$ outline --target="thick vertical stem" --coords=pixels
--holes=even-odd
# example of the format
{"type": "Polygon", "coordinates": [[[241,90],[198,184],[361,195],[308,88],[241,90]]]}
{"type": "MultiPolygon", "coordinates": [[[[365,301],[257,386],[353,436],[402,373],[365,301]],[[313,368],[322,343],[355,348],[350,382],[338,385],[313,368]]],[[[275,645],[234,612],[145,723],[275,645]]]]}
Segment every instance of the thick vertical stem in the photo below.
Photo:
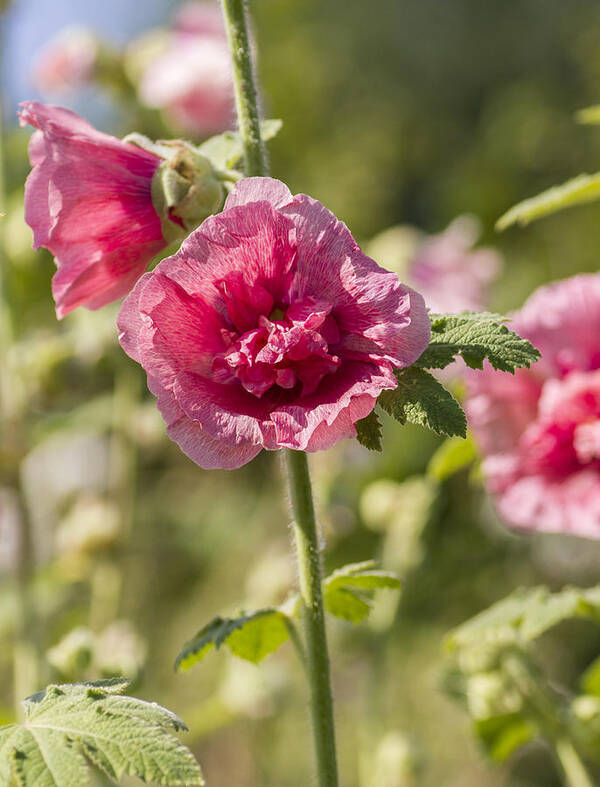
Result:
{"type": "Polygon", "coordinates": [[[285,449],[286,460],[294,520],[293,526],[296,545],[300,592],[303,604],[303,616],[306,644],[306,669],[310,685],[313,731],[319,781],[319,787],[338,787],[333,706],[322,594],[320,555],[310,480],[306,453],[285,449]]]}
{"type": "MultiPolygon", "coordinates": [[[[296,545],[306,644],[305,663],[310,686],[312,715],[319,787],[338,787],[333,709],[321,584],[321,571],[318,541],[307,459],[304,453],[285,449],[294,518],[294,530],[296,545]]],[[[233,74],[239,129],[244,148],[246,176],[265,176],[269,173],[261,136],[257,92],[253,71],[246,15],[245,0],[222,0],[223,9],[233,67],[233,74]]]]}
{"type": "Polygon", "coordinates": [[[264,147],[261,136],[257,89],[254,77],[246,14],[246,0],[222,0],[223,9],[232,62],[236,105],[240,134],[243,141],[245,165],[245,175],[250,176],[263,176],[269,174],[264,147]]]}

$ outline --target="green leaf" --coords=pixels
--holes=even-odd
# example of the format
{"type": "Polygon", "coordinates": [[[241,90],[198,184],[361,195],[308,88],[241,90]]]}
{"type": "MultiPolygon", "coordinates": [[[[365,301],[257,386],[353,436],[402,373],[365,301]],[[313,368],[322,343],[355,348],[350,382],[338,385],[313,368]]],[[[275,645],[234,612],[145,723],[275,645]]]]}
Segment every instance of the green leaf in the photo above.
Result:
{"type": "Polygon", "coordinates": [[[367,617],[371,610],[371,604],[367,594],[378,589],[387,588],[399,590],[402,586],[399,579],[394,573],[376,569],[372,560],[359,563],[349,564],[335,571],[323,581],[323,593],[325,608],[330,614],[354,623],[359,623],[367,617]]]}
{"type": "Polygon", "coordinates": [[[87,784],[87,761],[93,762],[109,779],[119,781],[124,774],[161,784],[188,786],[204,784],[200,768],[191,752],[172,733],[187,729],[178,717],[160,705],[121,695],[128,685],[122,678],[92,683],[52,685],[24,700],[25,719],[23,723],[0,727],[0,785],[17,784],[21,787],[63,787],[87,784]]]}
{"type": "Polygon", "coordinates": [[[474,461],[476,454],[474,443],[470,438],[464,439],[457,437],[453,437],[445,440],[433,455],[428,463],[427,472],[428,476],[438,481],[443,481],[470,464],[474,461]]]}
{"type": "Polygon", "coordinates": [[[448,637],[447,642],[450,648],[478,646],[484,641],[503,643],[509,641],[530,642],[557,624],[569,618],[588,618],[600,622],[600,586],[588,589],[582,589],[570,587],[553,594],[545,587],[541,586],[527,589],[519,589],[455,629],[448,637]]]}
{"type": "Polygon", "coordinates": [[[423,426],[445,436],[466,436],[466,418],[460,405],[449,392],[431,375],[427,372],[415,367],[394,372],[399,383],[396,389],[383,391],[378,398],[378,403],[382,409],[402,424],[409,422],[423,426]]]}
{"type": "Polygon", "coordinates": [[[507,319],[498,314],[462,312],[454,315],[430,315],[431,323],[431,337],[429,346],[417,361],[416,365],[423,368],[444,368],[460,356],[470,368],[479,369],[483,368],[483,362],[486,358],[494,369],[511,372],[520,367],[528,367],[540,358],[540,354],[529,342],[508,329],[504,323],[507,319]]]}
{"type": "Polygon", "coordinates": [[[585,693],[596,697],[600,697],[600,657],[598,657],[590,664],[583,674],[580,681],[580,686],[585,693]]]}
{"type": "Polygon", "coordinates": [[[600,124],[600,105],[594,105],[578,111],[575,115],[576,120],[580,123],[593,125],[600,124]]]}
{"type": "Polygon", "coordinates": [[[187,669],[202,659],[211,648],[218,648],[225,643],[236,656],[257,663],[274,651],[289,638],[288,618],[281,609],[267,608],[233,618],[216,617],[198,632],[184,647],[176,659],[175,669],[187,669]]]}
{"type": "Polygon", "coordinates": [[[550,215],[565,208],[595,201],[600,198],[600,172],[592,175],[582,174],[558,186],[553,187],[532,198],[522,201],[513,207],[497,220],[496,226],[497,230],[503,230],[516,223],[522,226],[527,224],[536,219],[550,215]]]}
{"type": "MultiPolygon", "coordinates": [[[[226,131],[207,140],[198,147],[199,152],[211,160],[212,164],[219,169],[230,169],[238,163],[243,155],[243,145],[239,133],[234,131],[226,131]]],[[[261,127],[261,134],[263,141],[268,141],[277,135],[282,127],[282,121],[277,119],[262,120],[261,127]]]]}
{"type": "Polygon", "coordinates": [[[536,737],[537,731],[534,725],[529,721],[523,718],[520,713],[508,713],[501,715],[494,716],[484,719],[479,719],[474,722],[475,733],[484,746],[489,756],[498,761],[504,761],[516,750],[536,737]]]}
{"type": "Polygon", "coordinates": [[[357,438],[358,442],[369,450],[382,451],[382,432],[381,423],[374,409],[369,415],[355,423],[357,434],[357,438]]]}

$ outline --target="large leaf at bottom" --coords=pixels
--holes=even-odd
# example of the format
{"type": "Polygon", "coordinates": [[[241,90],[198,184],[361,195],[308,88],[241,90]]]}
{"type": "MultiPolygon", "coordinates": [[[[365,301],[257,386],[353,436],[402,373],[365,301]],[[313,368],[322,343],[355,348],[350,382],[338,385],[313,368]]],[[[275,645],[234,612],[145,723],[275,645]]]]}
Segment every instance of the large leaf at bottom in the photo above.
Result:
{"type": "Polygon", "coordinates": [[[121,695],[128,685],[127,681],[115,679],[92,683],[52,685],[24,700],[25,719],[23,723],[0,727],[0,784],[24,787],[73,787],[87,783],[87,760],[91,761],[111,779],[118,781],[125,773],[159,784],[186,787],[204,784],[200,768],[191,752],[173,735],[173,731],[186,730],[185,725],[176,715],[157,704],[121,695]]]}

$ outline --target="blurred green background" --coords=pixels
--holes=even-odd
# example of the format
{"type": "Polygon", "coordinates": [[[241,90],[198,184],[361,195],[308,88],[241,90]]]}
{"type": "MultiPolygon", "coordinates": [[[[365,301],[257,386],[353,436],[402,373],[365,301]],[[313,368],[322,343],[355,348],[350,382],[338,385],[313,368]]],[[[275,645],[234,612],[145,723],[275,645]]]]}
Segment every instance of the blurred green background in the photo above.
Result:
{"type": "MultiPolygon", "coordinates": [[[[192,730],[185,738],[200,759],[210,786],[293,787],[312,784],[311,740],[302,675],[289,644],[257,667],[236,660],[227,652],[213,653],[187,674],[175,674],[171,666],[183,642],[216,614],[280,602],[295,582],[287,505],[278,455],[262,454],[249,466],[234,472],[201,471],[168,441],[140,369],[123,355],[116,341],[115,308],[73,314],[57,324],[49,290],[54,264],[46,251],[34,252],[22,215],[28,133],[13,124],[15,89],[5,57],[5,218],[2,223],[3,363],[0,373],[6,408],[0,450],[0,717],[12,719],[14,697],[49,682],[125,672],[135,678],[135,692],[175,709],[192,730]],[[29,530],[34,554],[27,626],[23,632],[23,587],[18,578],[18,536],[29,530]],[[43,655],[40,675],[31,674],[36,652],[43,655]]],[[[393,224],[406,223],[437,233],[459,214],[473,213],[482,220],[484,243],[497,246],[506,260],[490,306],[501,311],[519,307],[536,285],[597,267],[600,230],[597,206],[586,207],[496,236],[492,224],[513,203],[580,172],[600,168],[600,130],[575,124],[574,111],[600,100],[600,5],[592,0],[439,1],[435,0],[265,0],[251,2],[265,115],[284,119],[284,130],[270,146],[273,175],[320,200],[346,222],[360,243],[393,224]]],[[[535,744],[505,765],[489,764],[473,739],[467,714],[442,692],[443,638],[449,629],[520,585],[600,582],[600,544],[565,537],[515,535],[503,529],[476,476],[466,470],[439,484],[423,475],[439,440],[417,428],[402,428],[390,421],[385,424],[385,452],[377,456],[350,442],[311,458],[328,569],[373,557],[403,574],[406,586],[398,605],[391,592],[377,599],[371,622],[356,629],[332,619],[330,633],[343,786],[373,787],[373,758],[389,758],[398,775],[389,787],[552,786],[561,782],[548,751],[535,744]],[[372,512],[393,491],[393,514],[382,521],[372,512]]],[[[552,677],[570,689],[600,650],[600,631],[589,624],[559,626],[541,642],[541,658],[552,677]]],[[[120,136],[130,130],[131,113],[88,92],[75,106],[85,116],[87,100],[97,125],[120,136]]],[[[15,35],[25,2],[14,1],[3,30],[15,35]]],[[[154,136],[166,133],[158,116],[147,116],[142,131],[154,136]]],[[[152,23],[168,18],[175,4],[152,3],[152,23]]],[[[133,21],[126,1],[129,28],[149,26],[141,3],[133,21]]],[[[55,4],[47,0],[36,8],[50,19],[55,4]]]]}

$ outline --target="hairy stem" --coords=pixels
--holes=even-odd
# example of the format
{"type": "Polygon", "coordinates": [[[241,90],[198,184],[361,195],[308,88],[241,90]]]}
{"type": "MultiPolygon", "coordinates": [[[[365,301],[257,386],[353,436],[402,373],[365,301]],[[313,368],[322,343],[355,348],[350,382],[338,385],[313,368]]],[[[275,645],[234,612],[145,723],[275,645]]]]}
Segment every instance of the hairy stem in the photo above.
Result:
{"type": "MultiPolygon", "coordinates": [[[[294,518],[294,528],[306,645],[304,660],[311,693],[311,708],[319,787],[334,787],[338,786],[333,709],[321,584],[321,571],[318,541],[307,459],[304,453],[285,449],[294,518]]],[[[243,143],[245,160],[245,175],[250,176],[264,176],[268,174],[268,167],[260,130],[260,116],[258,106],[258,93],[254,78],[246,15],[245,0],[222,0],[225,21],[233,66],[233,76],[240,135],[243,143]]],[[[298,652],[303,654],[303,649],[298,646],[298,652]]]]}
{"type": "Polygon", "coordinates": [[[321,573],[320,554],[307,458],[306,453],[285,449],[286,460],[294,520],[293,526],[296,545],[300,592],[303,604],[303,616],[306,644],[306,670],[311,690],[311,708],[319,787],[337,787],[338,783],[332,694],[321,583],[321,573]]]}
{"type": "Polygon", "coordinates": [[[245,0],[222,0],[223,9],[232,62],[236,108],[240,133],[243,143],[246,176],[263,176],[269,174],[264,146],[261,138],[260,117],[258,106],[258,95],[254,75],[248,31],[245,0]]]}

